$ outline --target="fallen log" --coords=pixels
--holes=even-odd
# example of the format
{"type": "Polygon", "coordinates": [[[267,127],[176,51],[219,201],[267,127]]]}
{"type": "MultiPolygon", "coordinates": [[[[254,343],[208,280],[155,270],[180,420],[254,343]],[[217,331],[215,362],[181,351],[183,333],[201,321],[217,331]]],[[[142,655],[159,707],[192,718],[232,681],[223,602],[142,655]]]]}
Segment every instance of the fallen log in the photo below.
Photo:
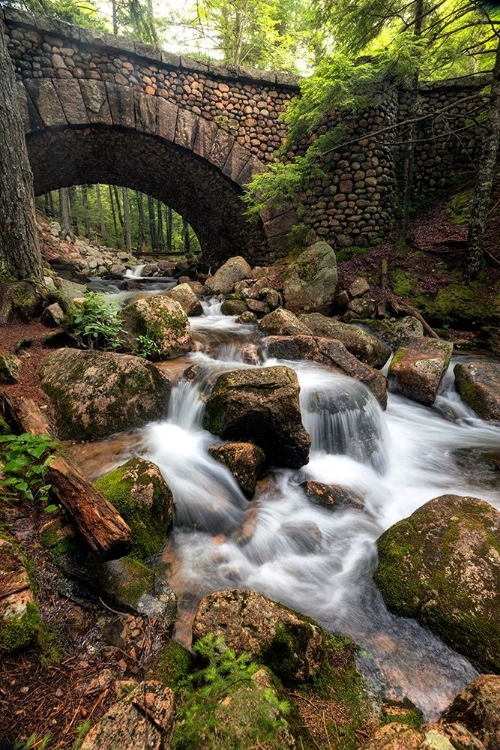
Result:
{"type": "MultiPolygon", "coordinates": [[[[80,471],[70,457],[61,452],[54,457],[48,468],[48,480],[56,492],[58,501],[65,507],[88,546],[103,560],[117,559],[130,552],[132,545],[130,529],[116,509],[105,497],[80,471]]],[[[33,435],[46,434],[53,434],[47,419],[36,404],[32,400],[19,397],[1,395],[0,411],[8,423],[23,431],[33,435]]],[[[65,448],[60,443],[61,451],[65,448]]]]}

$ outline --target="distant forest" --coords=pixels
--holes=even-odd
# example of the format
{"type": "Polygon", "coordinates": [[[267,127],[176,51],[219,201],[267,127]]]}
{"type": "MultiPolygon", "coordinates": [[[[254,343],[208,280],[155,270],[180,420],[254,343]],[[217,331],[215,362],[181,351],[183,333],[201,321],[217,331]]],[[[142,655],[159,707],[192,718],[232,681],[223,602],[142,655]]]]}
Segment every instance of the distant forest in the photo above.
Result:
{"type": "Polygon", "coordinates": [[[111,185],[95,185],[73,186],[48,193],[36,199],[37,209],[50,220],[56,220],[61,224],[62,236],[87,237],[92,243],[125,250],[129,252],[181,252],[188,256],[200,251],[200,245],[197,237],[190,225],[177,213],[162,202],[140,192],[111,185]]]}

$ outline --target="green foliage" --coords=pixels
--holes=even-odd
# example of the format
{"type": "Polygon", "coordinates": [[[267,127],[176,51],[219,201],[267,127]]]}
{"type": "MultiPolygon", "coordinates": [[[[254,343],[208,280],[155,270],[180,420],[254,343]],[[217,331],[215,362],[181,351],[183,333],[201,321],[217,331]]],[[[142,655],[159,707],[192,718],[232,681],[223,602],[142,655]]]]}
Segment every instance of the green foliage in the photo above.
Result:
{"type": "Polygon", "coordinates": [[[46,482],[46,476],[57,444],[49,435],[33,435],[25,433],[19,435],[0,435],[0,445],[5,446],[2,453],[3,469],[3,477],[0,481],[0,486],[6,489],[10,493],[24,495],[29,501],[46,503],[49,497],[52,485],[46,482]]]}
{"type": "Polygon", "coordinates": [[[106,300],[105,295],[95,292],[87,292],[84,302],[76,304],[68,322],[69,329],[75,334],[83,339],[86,344],[93,348],[105,350],[117,350],[121,344],[120,334],[123,330],[118,307],[115,303],[106,300]]]}
{"type": "Polygon", "coordinates": [[[72,746],[72,750],[80,750],[82,744],[85,737],[91,728],[91,724],[89,720],[85,720],[78,724],[75,732],[76,736],[72,746]]]}
{"type": "Polygon", "coordinates": [[[309,180],[316,176],[322,176],[323,172],[318,165],[314,165],[308,158],[298,156],[291,162],[285,164],[281,162],[270,164],[267,171],[256,175],[246,187],[243,199],[247,205],[247,213],[251,216],[257,215],[271,201],[274,209],[279,209],[286,207],[288,201],[294,199],[295,195],[306,187],[309,180]]]}
{"type": "Polygon", "coordinates": [[[281,716],[289,711],[287,702],[280,701],[271,687],[259,686],[254,677],[261,667],[249,661],[248,655],[236,656],[233,650],[226,648],[222,638],[209,635],[195,643],[194,649],[208,663],[206,667],[188,678],[188,685],[182,695],[183,700],[178,710],[174,734],[175,747],[183,750],[212,749],[228,749],[237,750],[257,743],[276,748],[284,747],[279,734],[287,727],[287,723],[281,716]]]}
{"type": "Polygon", "coordinates": [[[192,664],[192,657],[189,651],[173,640],[166,644],[162,650],[158,664],[158,670],[163,684],[177,691],[186,685],[186,681],[192,664]]]}
{"type": "Polygon", "coordinates": [[[60,654],[57,644],[58,637],[56,633],[42,621],[38,608],[35,603],[29,603],[26,608],[26,612],[20,617],[16,617],[0,621],[0,650],[10,654],[34,645],[38,647],[41,659],[44,663],[51,664],[57,663],[60,659],[60,654]]]}
{"type": "Polygon", "coordinates": [[[27,742],[22,741],[14,743],[13,750],[36,750],[45,750],[48,746],[51,739],[51,734],[49,733],[45,734],[42,738],[39,738],[37,734],[33,733],[26,741],[27,742]]]}
{"type": "Polygon", "coordinates": [[[158,359],[162,349],[155,339],[151,334],[147,333],[146,334],[137,336],[138,349],[137,352],[138,356],[147,359],[158,359]]]}

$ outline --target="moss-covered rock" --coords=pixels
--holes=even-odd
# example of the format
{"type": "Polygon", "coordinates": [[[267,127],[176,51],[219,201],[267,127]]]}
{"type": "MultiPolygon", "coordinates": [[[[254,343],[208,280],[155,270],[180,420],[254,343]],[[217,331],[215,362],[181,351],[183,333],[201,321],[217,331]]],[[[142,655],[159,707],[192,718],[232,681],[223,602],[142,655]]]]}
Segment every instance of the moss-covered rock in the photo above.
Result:
{"type": "Polygon", "coordinates": [[[245,301],[236,299],[225,299],[221,306],[221,312],[223,315],[234,316],[232,315],[238,316],[248,312],[248,307],[245,301]]]}
{"type": "Polygon", "coordinates": [[[20,615],[7,618],[0,619],[0,652],[3,651],[9,654],[23,649],[35,644],[42,628],[42,623],[38,608],[34,602],[26,606],[24,613],[20,615]]]}
{"type": "Polygon", "coordinates": [[[286,273],[283,286],[284,306],[295,313],[319,312],[327,314],[332,306],[338,281],[337,263],[335,253],[330,245],[323,241],[318,241],[301,253],[289,267],[286,273]]]}
{"type": "Polygon", "coordinates": [[[314,336],[335,339],[343,343],[347,350],[362,361],[374,367],[383,367],[390,355],[390,348],[379,339],[368,332],[363,330],[357,326],[344,323],[317,313],[298,316],[299,320],[305,324],[312,332],[314,336]]]}
{"type": "Polygon", "coordinates": [[[43,361],[41,371],[41,383],[43,389],[51,399],[56,417],[59,437],[63,439],[96,440],[124,430],[142,426],[149,421],[160,418],[165,414],[170,393],[170,382],[165,374],[153,365],[138,357],[107,352],[60,349],[48,355],[43,361]]]}
{"type": "Polygon", "coordinates": [[[469,361],[463,364],[457,364],[454,369],[456,387],[463,401],[476,412],[479,417],[489,421],[500,422],[500,363],[480,361],[469,361]]]}
{"type": "Polygon", "coordinates": [[[282,309],[277,309],[263,317],[259,324],[259,330],[266,335],[293,336],[302,334],[311,335],[311,331],[307,325],[299,320],[295,314],[288,310],[282,309]]]}
{"type": "Polygon", "coordinates": [[[158,662],[158,673],[163,685],[171,688],[175,691],[186,678],[190,671],[193,663],[193,658],[190,652],[180,644],[174,641],[170,641],[162,648],[158,662]]]}
{"type": "Polygon", "coordinates": [[[153,570],[139,561],[129,556],[105,563],[96,569],[97,579],[102,591],[107,597],[120,606],[126,606],[143,615],[166,618],[173,622],[176,612],[176,596],[170,587],[156,575],[153,570]]]}
{"type": "Polygon", "coordinates": [[[192,350],[192,342],[188,317],[179,302],[164,295],[155,295],[139,299],[125,306],[122,311],[122,317],[125,330],[124,341],[124,347],[130,351],[140,351],[138,336],[147,336],[157,346],[154,355],[156,359],[167,359],[179,356],[192,350]]]}
{"type": "Polygon", "coordinates": [[[203,419],[204,428],[226,439],[256,443],[263,450],[268,462],[273,465],[294,468],[299,468],[307,462],[310,444],[310,437],[302,423],[299,400],[299,384],[295,372],[288,367],[274,367],[237,370],[220,375],[207,401],[203,419]]]}
{"type": "Polygon", "coordinates": [[[96,486],[112,503],[130,527],[134,546],[131,556],[144,561],[160,550],[165,543],[167,533],[172,521],[173,509],[173,495],[157,466],[151,462],[134,457],[121,466],[105,474],[96,481],[96,486]]]}
{"type": "Polygon", "coordinates": [[[6,354],[0,354],[0,384],[14,384],[18,382],[19,376],[19,367],[20,363],[18,358],[12,355],[6,354]]]}
{"type": "Polygon", "coordinates": [[[33,595],[23,556],[14,544],[6,539],[0,537],[0,648],[10,653],[30,645],[36,640],[41,624],[39,613],[33,595]]]}
{"type": "Polygon", "coordinates": [[[182,283],[177,285],[163,295],[176,301],[180,304],[187,316],[195,317],[203,315],[203,306],[190,285],[186,283],[182,283]]]}
{"type": "Polygon", "coordinates": [[[441,381],[448,367],[453,349],[453,344],[445,341],[422,337],[410,339],[406,347],[397,350],[390,363],[388,375],[388,384],[391,391],[399,392],[411,399],[427,405],[432,405],[435,400],[441,381]]]}
{"type": "Polygon", "coordinates": [[[450,646],[469,657],[478,668],[485,671],[500,671],[500,513],[486,502],[475,498],[444,495],[425,504],[409,517],[391,527],[378,539],[379,565],[374,577],[389,608],[398,615],[416,618],[438,635],[450,646]]]}
{"type": "Polygon", "coordinates": [[[262,450],[257,446],[251,443],[227,443],[223,445],[210,447],[209,451],[213,458],[226,466],[231,472],[245,495],[250,498],[254,496],[257,481],[260,471],[265,461],[265,456],[262,450]]]}

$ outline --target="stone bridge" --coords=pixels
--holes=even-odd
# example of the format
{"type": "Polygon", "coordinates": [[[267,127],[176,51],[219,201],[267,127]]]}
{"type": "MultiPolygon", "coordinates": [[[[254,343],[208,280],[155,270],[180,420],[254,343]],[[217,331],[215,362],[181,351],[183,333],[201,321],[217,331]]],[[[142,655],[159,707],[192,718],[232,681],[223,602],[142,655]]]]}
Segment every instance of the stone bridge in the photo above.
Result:
{"type": "MultiPolygon", "coordinates": [[[[357,117],[344,116],[349,145],[333,152],[305,194],[297,196],[296,209],[268,209],[252,222],[246,218],[241,197],[243,186],[273,160],[287,133],[281,116],[289,100],[300,92],[293,76],[198,61],[153,48],[138,42],[4,7],[0,14],[6,24],[10,54],[14,64],[36,194],[76,184],[109,183],[136,189],[162,200],[185,218],[195,230],[207,261],[216,264],[233,254],[243,254],[252,262],[270,261],[287,250],[286,237],[299,218],[337,248],[375,244],[394,223],[402,130],[395,127],[408,116],[408,93],[389,86],[357,117]]],[[[413,201],[425,200],[454,180],[459,172],[473,169],[482,136],[480,116],[484,103],[482,92],[486,81],[479,76],[421,86],[413,201]]],[[[324,133],[340,122],[335,112],[318,124],[317,133],[324,133]]]]}

